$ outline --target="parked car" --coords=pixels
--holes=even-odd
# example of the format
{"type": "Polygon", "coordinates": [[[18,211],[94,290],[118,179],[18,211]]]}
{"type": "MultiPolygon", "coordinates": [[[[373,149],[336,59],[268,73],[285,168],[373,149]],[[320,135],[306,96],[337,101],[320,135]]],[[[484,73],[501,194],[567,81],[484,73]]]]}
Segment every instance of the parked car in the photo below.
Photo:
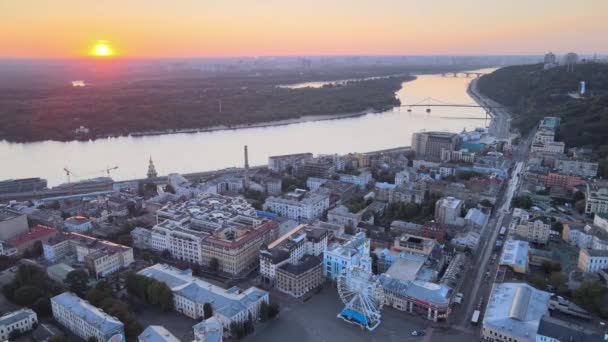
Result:
{"type": "Polygon", "coordinates": [[[424,336],[425,334],[425,332],[421,330],[416,330],[412,331],[411,335],[414,336],[424,336]]]}

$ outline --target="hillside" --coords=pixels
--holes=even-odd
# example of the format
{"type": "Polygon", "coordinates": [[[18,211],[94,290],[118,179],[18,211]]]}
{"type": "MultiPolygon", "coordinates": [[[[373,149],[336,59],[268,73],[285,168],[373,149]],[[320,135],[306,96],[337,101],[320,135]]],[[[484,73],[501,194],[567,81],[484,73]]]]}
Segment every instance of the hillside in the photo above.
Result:
{"type": "Polygon", "coordinates": [[[562,118],[561,124],[556,139],[565,142],[568,148],[573,147],[592,146],[596,158],[600,159],[601,174],[608,177],[608,64],[589,63],[576,65],[574,71],[568,73],[563,66],[543,71],[543,64],[505,67],[479,79],[478,87],[480,92],[509,108],[513,116],[513,127],[525,132],[532,128],[543,116],[556,116],[562,118]],[[587,94],[586,98],[576,99],[567,94],[578,92],[579,83],[583,80],[586,82],[587,94]]]}

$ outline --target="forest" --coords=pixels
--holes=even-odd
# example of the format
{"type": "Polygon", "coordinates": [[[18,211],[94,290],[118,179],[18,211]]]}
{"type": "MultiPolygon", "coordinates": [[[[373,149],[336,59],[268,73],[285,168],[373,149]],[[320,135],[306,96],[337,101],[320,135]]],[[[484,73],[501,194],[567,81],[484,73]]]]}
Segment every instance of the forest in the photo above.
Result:
{"type": "Polygon", "coordinates": [[[561,124],[556,136],[556,140],[565,142],[567,148],[576,147],[592,147],[594,152],[593,157],[600,160],[600,176],[608,177],[608,64],[584,62],[575,65],[570,72],[563,66],[543,70],[543,64],[504,67],[479,79],[478,88],[483,94],[508,107],[513,116],[512,125],[525,133],[535,126],[545,116],[561,117],[561,124]],[[586,92],[583,97],[572,96],[578,93],[581,80],[585,82],[586,92]]]}

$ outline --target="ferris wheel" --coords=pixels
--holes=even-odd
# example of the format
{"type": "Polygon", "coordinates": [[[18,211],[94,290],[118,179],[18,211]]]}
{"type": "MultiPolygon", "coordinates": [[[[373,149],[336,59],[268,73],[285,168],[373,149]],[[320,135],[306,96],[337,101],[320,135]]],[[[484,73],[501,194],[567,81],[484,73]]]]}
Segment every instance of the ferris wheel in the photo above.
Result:
{"type": "Polygon", "coordinates": [[[336,316],[350,323],[359,325],[371,331],[375,329],[380,323],[381,314],[380,311],[384,302],[384,293],[383,288],[378,278],[363,268],[358,266],[351,266],[353,267],[343,269],[338,279],[337,284],[338,294],[346,307],[336,316]]]}

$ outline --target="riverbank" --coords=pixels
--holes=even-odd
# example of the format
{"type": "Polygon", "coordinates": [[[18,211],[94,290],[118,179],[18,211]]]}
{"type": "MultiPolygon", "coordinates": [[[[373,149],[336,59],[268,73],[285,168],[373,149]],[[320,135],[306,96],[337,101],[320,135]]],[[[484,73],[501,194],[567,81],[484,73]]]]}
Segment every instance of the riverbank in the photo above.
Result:
{"type": "Polygon", "coordinates": [[[355,113],[335,114],[322,115],[304,116],[297,118],[248,124],[230,125],[219,125],[206,128],[180,129],[172,129],[156,131],[133,132],[127,135],[108,135],[97,137],[96,139],[110,138],[124,136],[136,137],[173,134],[203,133],[230,130],[257,128],[265,128],[288,125],[330,120],[335,120],[358,117],[369,114],[376,113],[381,113],[394,107],[390,106],[385,109],[375,110],[369,109],[355,113]]]}
{"type": "Polygon", "coordinates": [[[499,139],[505,139],[509,137],[510,133],[512,116],[502,105],[485,96],[479,92],[477,85],[478,78],[470,82],[467,88],[467,94],[478,104],[486,108],[488,115],[492,118],[488,128],[488,132],[499,139]]]}

